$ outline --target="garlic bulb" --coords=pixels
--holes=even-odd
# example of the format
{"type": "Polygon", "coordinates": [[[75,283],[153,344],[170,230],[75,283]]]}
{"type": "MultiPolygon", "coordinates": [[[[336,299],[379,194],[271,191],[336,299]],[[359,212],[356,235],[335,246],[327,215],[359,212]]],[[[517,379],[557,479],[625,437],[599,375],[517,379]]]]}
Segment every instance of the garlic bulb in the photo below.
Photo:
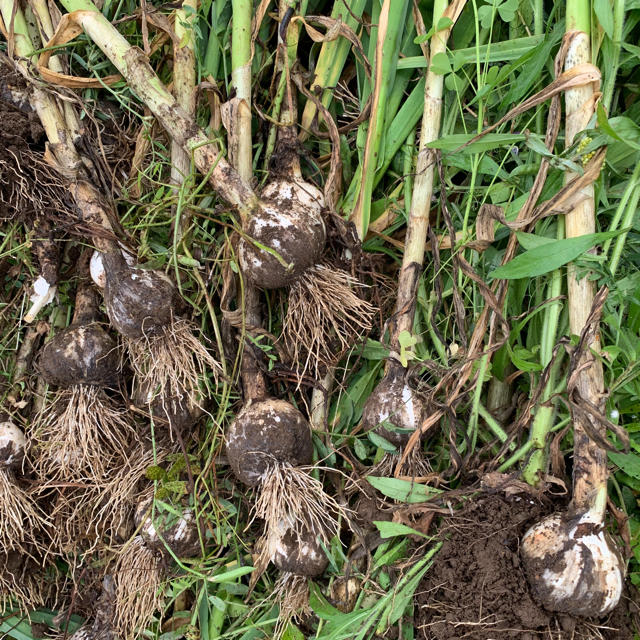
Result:
{"type": "Polygon", "coordinates": [[[597,617],[610,612],[619,602],[623,589],[625,569],[623,561],[613,541],[598,518],[588,511],[577,515],[555,514],[536,524],[527,531],[522,541],[521,553],[526,574],[535,597],[547,609],[576,616],[597,617]]]}
{"type": "Polygon", "coordinates": [[[305,528],[301,533],[296,533],[293,529],[289,529],[280,539],[272,559],[275,566],[282,571],[303,576],[315,577],[323,573],[328,565],[328,560],[322,548],[317,541],[314,533],[305,528]]]}
{"type": "Polygon", "coordinates": [[[286,401],[272,398],[251,403],[243,408],[230,427],[227,434],[227,454],[232,470],[238,479],[249,486],[254,486],[262,480],[274,461],[280,463],[288,463],[296,466],[308,464],[312,461],[312,446],[310,425],[301,413],[286,401]]]}
{"type": "Polygon", "coordinates": [[[277,180],[267,185],[262,193],[260,206],[255,209],[244,225],[244,232],[247,237],[243,237],[239,245],[239,256],[241,269],[257,287],[269,289],[288,286],[305,271],[319,261],[326,239],[326,230],[321,214],[324,204],[323,194],[316,187],[296,177],[277,180]],[[267,252],[258,245],[268,248],[267,252]]]}
{"type": "Polygon", "coordinates": [[[364,430],[369,431],[373,430],[396,446],[404,446],[408,440],[412,432],[419,428],[424,418],[425,410],[423,401],[406,381],[406,370],[392,364],[388,372],[376,387],[367,400],[363,412],[362,422],[364,430]]]}
{"type": "Polygon", "coordinates": [[[24,458],[27,442],[25,437],[21,430],[13,423],[9,421],[0,423],[0,466],[7,468],[15,468],[20,467],[24,458]]]}

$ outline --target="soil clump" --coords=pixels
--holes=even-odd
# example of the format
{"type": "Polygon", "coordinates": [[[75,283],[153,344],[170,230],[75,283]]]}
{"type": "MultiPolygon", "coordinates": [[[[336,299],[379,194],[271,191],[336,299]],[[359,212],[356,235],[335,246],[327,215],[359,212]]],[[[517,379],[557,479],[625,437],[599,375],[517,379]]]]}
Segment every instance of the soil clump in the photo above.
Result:
{"type": "Polygon", "coordinates": [[[625,593],[619,606],[608,616],[599,620],[579,620],[566,616],[557,616],[544,610],[532,598],[521,562],[519,550],[520,540],[528,527],[552,511],[529,496],[512,496],[506,499],[500,494],[490,494],[472,501],[453,517],[446,520],[439,530],[439,537],[444,540],[441,550],[436,554],[433,565],[416,591],[415,623],[416,637],[422,640],[566,640],[572,639],[635,640],[636,625],[640,625],[640,601],[637,594],[625,593]]]}

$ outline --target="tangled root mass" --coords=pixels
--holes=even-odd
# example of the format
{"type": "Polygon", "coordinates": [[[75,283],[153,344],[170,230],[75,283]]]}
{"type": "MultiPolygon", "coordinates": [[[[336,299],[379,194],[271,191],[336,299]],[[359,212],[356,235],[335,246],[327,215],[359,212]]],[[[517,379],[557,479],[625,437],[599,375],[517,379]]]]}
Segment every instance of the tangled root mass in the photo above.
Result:
{"type": "Polygon", "coordinates": [[[289,293],[288,307],[283,326],[283,339],[300,376],[310,372],[317,378],[321,378],[328,368],[336,364],[344,354],[350,350],[359,339],[371,330],[375,308],[357,294],[357,288],[362,286],[358,281],[345,271],[318,264],[305,272],[292,286],[289,293]]]}

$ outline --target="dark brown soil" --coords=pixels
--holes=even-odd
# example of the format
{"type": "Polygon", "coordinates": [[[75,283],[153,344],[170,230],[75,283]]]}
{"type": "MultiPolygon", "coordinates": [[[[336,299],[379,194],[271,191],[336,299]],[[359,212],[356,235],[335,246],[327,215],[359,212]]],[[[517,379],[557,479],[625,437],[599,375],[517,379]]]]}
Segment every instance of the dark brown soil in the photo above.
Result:
{"type": "Polygon", "coordinates": [[[526,529],[548,512],[543,506],[528,497],[505,498],[500,495],[488,495],[470,502],[462,511],[446,521],[439,534],[446,539],[431,568],[416,592],[416,637],[422,640],[516,640],[600,638],[607,640],[634,640],[634,621],[640,614],[639,602],[627,596],[608,618],[592,622],[577,621],[567,616],[558,617],[545,611],[532,599],[520,561],[519,542],[526,529]]]}
{"type": "Polygon", "coordinates": [[[31,110],[28,100],[24,99],[24,86],[19,77],[9,72],[6,67],[0,64],[0,121],[2,125],[0,129],[0,219],[11,219],[22,213],[18,206],[26,199],[19,191],[22,185],[21,180],[25,165],[30,167],[30,145],[39,142],[43,137],[44,133],[36,113],[31,110]]]}

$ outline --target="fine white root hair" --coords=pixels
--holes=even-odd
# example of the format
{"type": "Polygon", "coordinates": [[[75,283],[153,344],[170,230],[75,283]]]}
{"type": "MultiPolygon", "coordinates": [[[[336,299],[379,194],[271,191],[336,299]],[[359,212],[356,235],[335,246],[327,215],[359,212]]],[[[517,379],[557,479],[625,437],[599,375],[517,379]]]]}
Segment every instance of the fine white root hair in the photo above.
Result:
{"type": "MultiPolygon", "coordinates": [[[[422,478],[432,476],[434,472],[421,447],[414,447],[407,458],[402,465],[399,471],[399,475],[408,478],[422,478]]],[[[393,477],[397,470],[397,466],[401,459],[401,452],[397,453],[385,453],[381,460],[369,470],[369,475],[384,477],[393,477]]]]}
{"type": "Polygon", "coordinates": [[[271,465],[263,480],[259,496],[254,506],[252,521],[257,517],[265,521],[264,533],[259,545],[260,551],[258,566],[266,566],[272,559],[285,532],[292,529],[299,537],[310,531],[319,538],[326,545],[338,532],[338,517],[342,515],[348,519],[350,511],[325,492],[321,483],[309,474],[309,468],[295,467],[288,463],[279,462],[271,465]]]}
{"type": "Polygon", "coordinates": [[[41,475],[58,480],[92,481],[100,484],[110,471],[121,466],[123,452],[130,448],[130,443],[138,440],[134,427],[130,424],[127,412],[116,405],[103,389],[90,385],[74,385],[70,389],[59,392],[51,403],[40,411],[34,421],[31,437],[35,449],[34,464],[41,475]]]}
{"type": "Polygon", "coordinates": [[[117,559],[113,575],[115,586],[115,606],[114,625],[119,634],[124,640],[128,640],[142,634],[150,622],[154,614],[163,607],[163,588],[164,575],[161,557],[147,546],[141,536],[135,536],[121,551],[117,559]]]}
{"type": "Polygon", "coordinates": [[[46,587],[43,583],[42,576],[34,573],[32,567],[27,567],[23,558],[14,564],[14,552],[0,553],[0,615],[6,615],[17,611],[26,616],[35,609],[45,605],[47,593],[46,587]]]}
{"type": "Polygon", "coordinates": [[[42,530],[46,523],[46,516],[42,514],[31,495],[25,491],[16,483],[16,479],[11,471],[0,470],[0,549],[5,552],[16,551],[27,554],[36,544],[36,538],[37,532],[42,530]]]}
{"type": "Polygon", "coordinates": [[[335,365],[345,353],[351,349],[361,336],[365,335],[371,330],[375,307],[359,296],[356,289],[364,286],[346,271],[319,264],[308,270],[294,282],[289,291],[288,306],[282,329],[283,340],[300,377],[310,373],[319,380],[325,373],[327,369],[335,365]]]}
{"type": "Polygon", "coordinates": [[[212,372],[216,382],[222,369],[220,363],[213,357],[199,338],[194,332],[197,328],[193,322],[183,319],[174,319],[170,326],[165,327],[160,333],[136,339],[124,338],[135,379],[134,386],[139,386],[149,392],[147,400],[150,404],[157,395],[171,399],[183,399],[201,408],[201,384],[207,373],[212,372]]]}
{"type": "Polygon", "coordinates": [[[64,554],[79,549],[89,553],[103,545],[112,546],[128,527],[132,508],[138,502],[140,480],[145,477],[145,472],[154,462],[153,452],[139,444],[134,448],[130,448],[121,460],[120,467],[112,469],[109,474],[98,479],[84,482],[62,482],[53,481],[43,484],[41,491],[53,490],[54,494],[51,500],[51,551],[57,554],[64,554]]]}
{"type": "Polygon", "coordinates": [[[291,622],[301,623],[311,616],[312,611],[309,602],[309,592],[308,581],[306,577],[283,571],[274,586],[271,598],[278,604],[279,608],[278,620],[274,630],[274,640],[280,640],[291,622]]]}

